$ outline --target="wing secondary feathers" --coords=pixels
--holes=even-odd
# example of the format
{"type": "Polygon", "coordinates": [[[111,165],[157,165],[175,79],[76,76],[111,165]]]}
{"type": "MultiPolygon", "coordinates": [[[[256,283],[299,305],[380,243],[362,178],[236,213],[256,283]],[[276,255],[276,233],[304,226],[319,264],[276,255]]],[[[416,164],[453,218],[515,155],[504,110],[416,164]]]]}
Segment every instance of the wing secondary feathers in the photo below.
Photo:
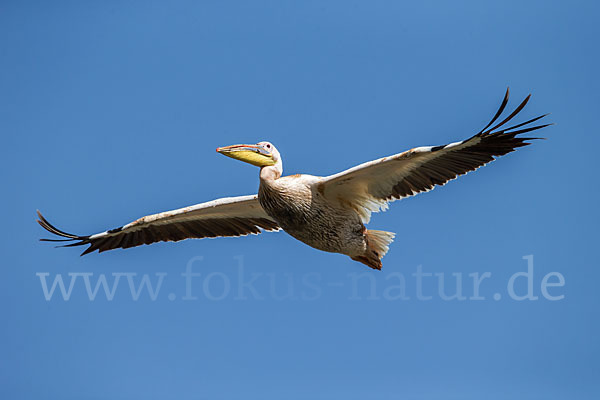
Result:
{"type": "Polygon", "coordinates": [[[85,255],[96,250],[101,252],[118,248],[128,248],[163,241],[176,241],[192,238],[204,238],[242,236],[250,234],[258,234],[263,230],[272,231],[280,229],[277,223],[266,214],[260,205],[256,195],[250,195],[220,199],[171,211],[146,216],[121,227],[93,235],[83,236],[67,233],[56,228],[45,219],[38,210],[38,223],[46,230],[65,239],[41,239],[42,241],[61,242],[73,242],[60,247],[68,247],[90,245],[81,255],[85,255]]]}
{"type": "Polygon", "coordinates": [[[522,110],[530,99],[530,95],[511,113],[499,123],[493,125],[503,113],[508,103],[509,93],[508,88],[498,111],[492,119],[480,132],[468,139],[446,145],[438,146],[419,147],[391,156],[365,163],[342,172],[325,178],[319,185],[319,189],[325,197],[344,206],[351,207],[359,213],[365,223],[369,221],[371,213],[387,208],[388,202],[431,190],[437,185],[442,185],[459,176],[476,169],[520,147],[529,145],[530,141],[538,138],[519,137],[518,135],[543,128],[551,124],[529,126],[548,114],[508,127],[503,127],[522,110]]]}

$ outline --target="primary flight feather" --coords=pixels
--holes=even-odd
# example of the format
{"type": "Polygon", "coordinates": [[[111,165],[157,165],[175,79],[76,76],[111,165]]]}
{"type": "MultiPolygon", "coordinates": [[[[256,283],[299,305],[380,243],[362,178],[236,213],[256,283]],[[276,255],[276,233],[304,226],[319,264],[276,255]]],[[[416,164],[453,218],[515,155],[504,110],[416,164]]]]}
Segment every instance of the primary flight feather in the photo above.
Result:
{"type": "Polygon", "coordinates": [[[177,241],[190,238],[240,236],[282,229],[297,239],[319,250],[344,254],[374,269],[382,269],[381,259],[386,254],[395,233],[368,229],[363,225],[369,222],[371,213],[387,208],[389,202],[430,190],[492,161],[498,157],[530,144],[535,138],[522,137],[518,135],[546,127],[551,124],[531,125],[545,115],[508,127],[504,127],[525,107],[530,95],[503,120],[497,122],[508,104],[509,93],[508,89],[499,109],[490,122],[479,132],[468,139],[446,145],[419,147],[394,155],[365,163],[328,177],[305,175],[282,176],[283,170],[282,159],[276,148],[268,141],[252,145],[236,145],[217,148],[219,153],[260,167],[260,184],[258,194],[220,199],[171,211],[145,216],[121,227],[88,236],[70,234],[53,227],[38,210],[38,223],[48,231],[65,239],[40,239],[44,241],[70,242],[63,247],[90,245],[81,255],[96,251],[101,252],[118,248],[127,248],[162,241],[177,241]]]}

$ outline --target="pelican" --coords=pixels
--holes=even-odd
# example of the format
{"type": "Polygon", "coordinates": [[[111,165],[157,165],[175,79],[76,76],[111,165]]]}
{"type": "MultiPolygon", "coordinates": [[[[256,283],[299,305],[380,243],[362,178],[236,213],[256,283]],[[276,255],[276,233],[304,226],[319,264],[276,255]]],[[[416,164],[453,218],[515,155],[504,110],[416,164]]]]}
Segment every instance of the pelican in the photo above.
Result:
{"type": "Polygon", "coordinates": [[[38,210],[38,223],[49,232],[63,239],[40,239],[44,241],[71,242],[60,247],[90,245],[81,255],[121,248],[126,248],[163,241],[178,241],[189,238],[206,238],[240,236],[268,231],[282,230],[311,247],[324,251],[343,254],[374,269],[381,270],[382,260],[396,234],[389,232],[365,228],[372,213],[387,209],[389,202],[425,192],[478,168],[516,149],[530,144],[535,138],[517,136],[552,124],[531,126],[533,122],[543,118],[546,114],[509,127],[504,127],[527,105],[530,95],[507,117],[495,124],[507,106],[509,95],[508,88],[497,113],[483,129],[468,139],[444,145],[419,147],[397,154],[367,162],[331,176],[322,177],[303,174],[299,175],[283,176],[283,164],[281,155],[274,145],[265,141],[254,144],[232,145],[215,149],[221,154],[260,167],[258,194],[223,198],[171,211],[145,216],[123,226],[88,236],[70,234],[53,227],[38,210]]]}

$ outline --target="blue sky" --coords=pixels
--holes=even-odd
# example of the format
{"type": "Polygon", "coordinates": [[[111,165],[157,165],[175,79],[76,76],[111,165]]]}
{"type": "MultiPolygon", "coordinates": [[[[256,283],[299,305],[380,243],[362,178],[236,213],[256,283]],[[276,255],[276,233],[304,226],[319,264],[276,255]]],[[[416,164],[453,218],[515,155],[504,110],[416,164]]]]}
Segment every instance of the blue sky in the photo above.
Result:
{"type": "MultiPolygon", "coordinates": [[[[39,2],[4,1],[0,5],[0,129],[3,141],[0,173],[3,181],[2,278],[0,282],[0,395],[4,398],[120,399],[143,398],[218,399],[247,398],[397,399],[596,398],[600,394],[597,235],[598,218],[597,149],[600,144],[595,116],[599,107],[598,6],[593,2],[497,2],[217,1],[39,2]],[[555,125],[542,132],[547,138],[432,192],[392,204],[388,212],[374,215],[369,227],[398,233],[380,273],[342,256],[316,251],[282,233],[237,238],[160,244],[79,257],[80,249],[55,249],[36,240],[46,235],[34,221],[37,208],[62,229],[85,235],[121,225],[143,215],[223,197],[257,192],[258,169],[216,154],[216,146],[270,140],[283,154],[285,173],[331,174],[359,163],[417,146],[445,144],[468,137],[486,124],[496,110],[507,86],[511,87],[512,107],[530,92],[534,95],[521,120],[549,112],[555,125]],[[527,271],[529,254],[533,256],[532,288],[537,300],[515,300],[508,292],[511,275],[527,271]],[[92,301],[85,289],[86,278],[93,287],[102,274],[111,285],[120,276],[113,299],[109,301],[101,288],[92,301]],[[46,300],[42,282],[51,285],[56,276],[75,284],[67,301],[56,291],[46,300]],[[459,275],[465,300],[447,300],[438,294],[440,278],[447,293],[452,293],[459,275]],[[154,299],[144,288],[135,301],[128,283],[137,288],[145,273],[156,291],[154,299]],[[419,270],[426,275],[421,289],[431,300],[418,299],[416,277],[419,270]],[[487,274],[476,301],[471,277],[487,274]],[[551,301],[541,293],[545,275],[546,283],[565,284],[547,288],[551,301]],[[187,268],[201,276],[189,278],[192,292],[186,294],[187,268]],[[404,278],[404,297],[397,289],[404,278]]],[[[514,293],[525,295],[527,276],[515,278],[514,293]]]]}

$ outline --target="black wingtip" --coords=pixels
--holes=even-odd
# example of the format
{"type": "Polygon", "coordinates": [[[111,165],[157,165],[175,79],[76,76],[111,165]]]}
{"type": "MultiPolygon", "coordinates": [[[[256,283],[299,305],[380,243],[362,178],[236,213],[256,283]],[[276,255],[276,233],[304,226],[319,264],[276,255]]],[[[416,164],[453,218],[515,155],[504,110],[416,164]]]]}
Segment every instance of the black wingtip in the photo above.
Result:
{"type": "Polygon", "coordinates": [[[500,122],[492,127],[486,130],[484,130],[483,134],[488,134],[500,127],[509,121],[517,115],[526,105],[530,99],[531,98],[531,94],[529,94],[519,105],[510,115],[500,122]]]}
{"type": "Polygon", "coordinates": [[[481,131],[476,134],[480,135],[484,133],[488,127],[492,125],[499,117],[501,115],[505,108],[508,103],[510,91],[508,86],[506,92],[506,93],[498,110],[494,116],[491,120],[481,131]]]}
{"type": "Polygon", "coordinates": [[[90,247],[89,247],[80,254],[80,258],[81,257],[90,253],[96,250],[92,244],[90,247]]]}
{"type": "Polygon", "coordinates": [[[510,133],[509,131],[513,130],[522,126],[527,125],[534,122],[539,120],[549,115],[550,114],[544,114],[542,115],[537,117],[518,124],[512,126],[507,128],[505,128],[501,131],[508,133],[510,133]]]}
{"type": "Polygon", "coordinates": [[[547,116],[550,115],[550,112],[509,127],[503,127],[505,125],[521,112],[528,103],[531,98],[532,94],[528,94],[522,102],[505,118],[500,122],[494,124],[503,112],[507,104],[509,92],[507,87],[507,91],[500,107],[490,122],[478,133],[474,136],[482,137],[489,136],[509,135],[513,136],[524,133],[543,128],[554,124],[555,123],[550,123],[527,128],[526,126],[547,116]]]}
{"type": "Polygon", "coordinates": [[[502,134],[516,135],[525,133],[537,130],[553,125],[552,123],[547,123],[549,124],[545,124],[531,127],[522,129],[515,131],[508,132],[506,133],[502,132],[502,134]]]}
{"type": "Polygon", "coordinates": [[[89,236],[82,236],[68,233],[58,229],[54,226],[43,216],[39,210],[37,210],[37,214],[39,219],[37,221],[39,225],[49,232],[56,235],[73,240],[85,240],[89,238],[89,236]]]}

